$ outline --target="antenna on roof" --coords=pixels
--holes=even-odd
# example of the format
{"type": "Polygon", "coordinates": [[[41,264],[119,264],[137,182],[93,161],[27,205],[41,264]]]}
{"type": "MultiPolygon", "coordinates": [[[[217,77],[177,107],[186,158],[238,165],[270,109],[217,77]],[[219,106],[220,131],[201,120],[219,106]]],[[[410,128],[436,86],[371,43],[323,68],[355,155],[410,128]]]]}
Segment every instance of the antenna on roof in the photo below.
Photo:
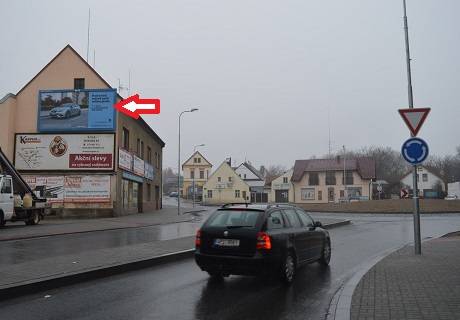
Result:
{"type": "Polygon", "coordinates": [[[90,7],[89,10],[88,20],[87,35],[87,49],[86,62],[89,63],[89,50],[90,34],[90,24],[91,16],[90,7]]]}
{"type": "Polygon", "coordinates": [[[131,96],[131,71],[129,68],[129,72],[128,87],[128,96],[131,96]]]}

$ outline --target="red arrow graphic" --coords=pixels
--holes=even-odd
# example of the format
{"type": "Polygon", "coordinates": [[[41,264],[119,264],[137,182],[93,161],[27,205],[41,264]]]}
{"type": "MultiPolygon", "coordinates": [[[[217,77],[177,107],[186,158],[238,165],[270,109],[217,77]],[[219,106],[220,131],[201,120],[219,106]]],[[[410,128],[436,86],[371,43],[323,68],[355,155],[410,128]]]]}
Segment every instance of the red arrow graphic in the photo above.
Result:
{"type": "Polygon", "coordinates": [[[119,111],[137,120],[141,114],[160,114],[160,99],[140,99],[138,94],[129,97],[121,101],[114,104],[114,108],[119,111]]]}

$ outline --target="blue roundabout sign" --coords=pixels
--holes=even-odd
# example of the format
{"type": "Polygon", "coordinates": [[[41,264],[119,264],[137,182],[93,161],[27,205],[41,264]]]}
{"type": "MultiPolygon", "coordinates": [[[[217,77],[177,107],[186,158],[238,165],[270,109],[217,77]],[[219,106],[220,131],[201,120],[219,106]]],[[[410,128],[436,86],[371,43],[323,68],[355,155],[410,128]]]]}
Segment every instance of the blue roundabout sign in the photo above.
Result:
{"type": "Polygon", "coordinates": [[[427,143],[422,139],[414,137],[405,141],[402,147],[401,152],[404,159],[410,164],[415,165],[422,163],[427,158],[429,153],[429,149],[427,143]]]}

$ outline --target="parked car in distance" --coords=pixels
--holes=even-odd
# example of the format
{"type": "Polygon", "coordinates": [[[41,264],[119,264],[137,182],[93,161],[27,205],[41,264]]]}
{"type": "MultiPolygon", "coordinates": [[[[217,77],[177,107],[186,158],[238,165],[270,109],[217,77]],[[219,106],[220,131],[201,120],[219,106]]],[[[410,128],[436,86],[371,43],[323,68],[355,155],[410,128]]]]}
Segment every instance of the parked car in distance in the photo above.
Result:
{"type": "Polygon", "coordinates": [[[65,103],[60,106],[52,108],[50,112],[50,117],[55,118],[61,119],[65,118],[69,118],[73,116],[77,116],[81,114],[81,109],[79,105],[74,103],[65,103]]]}
{"type": "Polygon", "coordinates": [[[296,273],[296,269],[302,265],[317,261],[325,267],[329,264],[331,256],[331,243],[329,233],[323,229],[320,222],[316,222],[302,209],[292,205],[284,204],[229,204],[221,207],[211,215],[197,232],[195,243],[195,261],[202,270],[208,272],[211,277],[225,277],[231,275],[245,275],[278,274],[287,283],[291,283],[296,273]]]}
{"type": "Polygon", "coordinates": [[[178,197],[178,192],[170,192],[169,195],[169,197],[178,197]]]}
{"type": "Polygon", "coordinates": [[[450,194],[452,195],[448,195],[443,199],[448,200],[458,200],[458,196],[456,195],[454,195],[450,194]]]}

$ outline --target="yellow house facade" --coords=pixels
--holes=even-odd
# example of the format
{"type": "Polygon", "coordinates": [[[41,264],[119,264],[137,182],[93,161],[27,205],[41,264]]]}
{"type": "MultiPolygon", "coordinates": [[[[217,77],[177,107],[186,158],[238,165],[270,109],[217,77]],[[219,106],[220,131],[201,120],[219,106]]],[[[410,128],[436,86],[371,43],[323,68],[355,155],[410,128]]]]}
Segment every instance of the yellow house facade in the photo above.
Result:
{"type": "Polygon", "coordinates": [[[372,180],[376,178],[375,173],[375,160],[368,158],[344,159],[336,158],[338,159],[326,159],[296,160],[291,180],[294,188],[293,198],[292,201],[296,203],[320,203],[337,202],[345,200],[371,200],[372,180]]]}
{"type": "Polygon", "coordinates": [[[183,184],[181,194],[184,198],[191,199],[193,198],[193,186],[195,186],[195,200],[201,200],[203,192],[203,187],[205,183],[208,179],[211,173],[212,164],[197,150],[189,159],[184,162],[182,166],[183,174],[183,184]]]}
{"type": "Polygon", "coordinates": [[[231,167],[228,162],[224,161],[211,175],[204,185],[203,190],[203,204],[210,205],[214,205],[228,203],[249,202],[250,192],[250,187],[231,167]]]}

